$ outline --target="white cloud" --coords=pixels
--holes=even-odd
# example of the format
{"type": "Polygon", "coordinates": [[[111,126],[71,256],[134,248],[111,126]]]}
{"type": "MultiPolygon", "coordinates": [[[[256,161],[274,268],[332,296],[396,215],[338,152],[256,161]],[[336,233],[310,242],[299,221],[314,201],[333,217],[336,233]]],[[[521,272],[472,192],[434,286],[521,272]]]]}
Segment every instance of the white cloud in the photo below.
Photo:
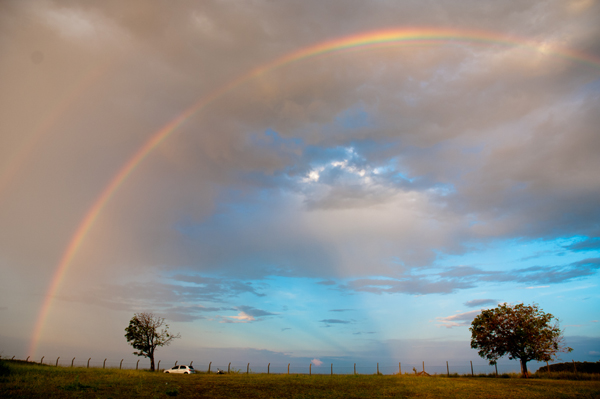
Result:
{"type": "Polygon", "coordinates": [[[237,316],[226,316],[224,317],[228,318],[221,321],[223,323],[231,322],[236,323],[248,323],[256,320],[254,316],[249,315],[242,311],[240,312],[239,312],[237,316]],[[231,319],[235,321],[232,321],[227,319],[231,319]]]}
{"type": "Polygon", "coordinates": [[[444,317],[437,317],[436,319],[440,327],[442,326],[448,328],[464,326],[470,325],[474,318],[481,313],[481,309],[479,310],[475,310],[444,317]]]}
{"type": "Polygon", "coordinates": [[[315,358],[311,360],[311,363],[318,367],[319,365],[320,367],[323,363],[322,361],[316,358],[315,358]]]}

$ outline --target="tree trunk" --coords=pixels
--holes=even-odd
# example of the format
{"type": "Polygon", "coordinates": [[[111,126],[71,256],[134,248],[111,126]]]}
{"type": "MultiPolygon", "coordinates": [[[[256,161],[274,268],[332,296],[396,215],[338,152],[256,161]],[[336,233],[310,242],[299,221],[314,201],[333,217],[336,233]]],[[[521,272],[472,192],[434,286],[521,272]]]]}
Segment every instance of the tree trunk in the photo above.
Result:
{"type": "Polygon", "coordinates": [[[150,354],[150,358],[151,366],[151,371],[153,372],[155,371],[155,367],[154,358],[153,354],[150,354]]]}
{"type": "Polygon", "coordinates": [[[527,362],[526,360],[522,359],[520,359],[522,375],[527,378],[528,377],[527,362]]]}

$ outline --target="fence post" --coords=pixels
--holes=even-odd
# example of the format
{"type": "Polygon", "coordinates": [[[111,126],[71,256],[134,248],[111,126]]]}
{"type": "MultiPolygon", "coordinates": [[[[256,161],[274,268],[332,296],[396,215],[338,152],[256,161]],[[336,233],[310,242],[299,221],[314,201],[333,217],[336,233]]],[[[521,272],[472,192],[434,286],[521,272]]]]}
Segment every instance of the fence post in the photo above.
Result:
{"type": "Polygon", "coordinates": [[[331,375],[333,375],[333,364],[331,364],[331,375]]]}
{"type": "Polygon", "coordinates": [[[356,375],[356,363],[354,363],[354,375],[356,375]]]}
{"type": "Polygon", "coordinates": [[[449,368],[448,361],[446,361],[447,365],[447,375],[449,378],[449,368]]]}
{"type": "Polygon", "coordinates": [[[424,364],[424,360],[422,364],[423,372],[425,372],[424,364]]]}
{"type": "Polygon", "coordinates": [[[157,371],[160,371],[160,364],[161,360],[159,360],[158,363],[157,367],[157,371]]]}
{"type": "Polygon", "coordinates": [[[192,362],[191,360],[189,368],[190,367],[192,367],[193,361],[192,362]]]}
{"type": "Polygon", "coordinates": [[[174,365],[175,366],[177,366],[178,361],[176,361],[174,365]]]}
{"type": "Polygon", "coordinates": [[[379,375],[379,363],[377,363],[377,375],[379,375]]]}
{"type": "Polygon", "coordinates": [[[139,358],[138,361],[136,363],[136,370],[138,370],[139,360],[140,362],[139,358]]]}
{"type": "Polygon", "coordinates": [[[399,375],[401,375],[401,362],[399,362],[399,375]]]}
{"type": "Polygon", "coordinates": [[[289,375],[290,366],[289,362],[288,365],[287,374],[289,375]]]}
{"type": "Polygon", "coordinates": [[[41,364],[43,364],[43,360],[45,356],[42,356],[40,363],[41,364]]]}
{"type": "Polygon", "coordinates": [[[247,369],[247,374],[249,374],[249,364],[248,362],[247,369]]]}
{"type": "Polygon", "coordinates": [[[56,368],[58,366],[58,362],[60,358],[61,357],[58,357],[56,363],[56,368]]]}
{"type": "Polygon", "coordinates": [[[11,360],[14,360],[15,356],[13,356],[11,360]]]}
{"type": "Polygon", "coordinates": [[[211,366],[212,362],[210,362],[209,365],[208,370],[208,374],[210,374],[211,370],[211,366]]]}
{"type": "Polygon", "coordinates": [[[27,363],[29,361],[27,360],[31,357],[29,355],[26,360],[27,363]]]}
{"type": "Polygon", "coordinates": [[[120,363],[120,367],[118,368],[122,369],[122,363],[124,359],[122,359],[120,363]]]}
{"type": "Polygon", "coordinates": [[[472,374],[472,376],[474,376],[473,369],[472,361],[470,361],[471,368],[472,374]]]}
{"type": "Polygon", "coordinates": [[[104,362],[103,363],[103,370],[105,368],[105,364],[107,359],[105,358],[104,362]]]}
{"type": "Polygon", "coordinates": [[[270,374],[270,362],[268,365],[268,374],[270,374]]]}
{"type": "Polygon", "coordinates": [[[310,363],[309,366],[309,375],[312,375],[312,370],[311,372],[312,367],[312,363],[310,363]]]}
{"type": "Polygon", "coordinates": [[[546,361],[547,370],[545,371],[550,372],[549,367],[548,361],[546,361]]]}
{"type": "Polygon", "coordinates": [[[87,362],[87,368],[89,368],[89,363],[91,359],[90,357],[87,362]]]}
{"type": "Polygon", "coordinates": [[[72,360],[71,367],[73,367],[74,362],[75,358],[75,356],[72,360]]]}
{"type": "Polygon", "coordinates": [[[494,363],[495,367],[495,376],[497,379],[498,374],[497,367],[497,362],[494,363]]]}
{"type": "Polygon", "coordinates": [[[230,367],[231,361],[228,365],[228,375],[230,372],[230,367]]]}

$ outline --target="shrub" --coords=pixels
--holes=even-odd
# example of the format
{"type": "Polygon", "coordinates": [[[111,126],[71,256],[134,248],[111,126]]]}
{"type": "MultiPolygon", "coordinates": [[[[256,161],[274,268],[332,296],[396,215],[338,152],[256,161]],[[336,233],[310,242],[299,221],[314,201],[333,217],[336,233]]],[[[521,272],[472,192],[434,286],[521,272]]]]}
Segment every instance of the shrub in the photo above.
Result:
{"type": "Polygon", "coordinates": [[[0,377],[10,375],[11,370],[7,363],[1,360],[0,361],[0,377]]]}

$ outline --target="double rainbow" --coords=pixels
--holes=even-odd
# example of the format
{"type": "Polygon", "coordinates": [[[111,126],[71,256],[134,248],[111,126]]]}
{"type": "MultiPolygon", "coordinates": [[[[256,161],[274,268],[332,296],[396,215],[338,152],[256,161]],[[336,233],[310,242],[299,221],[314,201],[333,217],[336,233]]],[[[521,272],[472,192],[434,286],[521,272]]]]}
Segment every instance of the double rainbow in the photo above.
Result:
{"type": "Polygon", "coordinates": [[[155,133],[151,137],[120,170],[105,188],[84,217],[70,241],[56,269],[37,319],[30,345],[29,354],[34,355],[41,337],[44,325],[49,313],[53,299],[78,249],[106,204],[142,161],[190,117],[227,93],[232,91],[246,82],[288,64],[325,54],[350,49],[386,45],[446,43],[452,42],[492,44],[513,47],[521,47],[537,53],[566,59],[600,69],[600,59],[584,53],[565,48],[549,46],[545,43],[487,31],[426,28],[402,28],[367,32],[323,42],[292,52],[247,72],[228,83],[211,92],[189,107],[155,133]]]}

